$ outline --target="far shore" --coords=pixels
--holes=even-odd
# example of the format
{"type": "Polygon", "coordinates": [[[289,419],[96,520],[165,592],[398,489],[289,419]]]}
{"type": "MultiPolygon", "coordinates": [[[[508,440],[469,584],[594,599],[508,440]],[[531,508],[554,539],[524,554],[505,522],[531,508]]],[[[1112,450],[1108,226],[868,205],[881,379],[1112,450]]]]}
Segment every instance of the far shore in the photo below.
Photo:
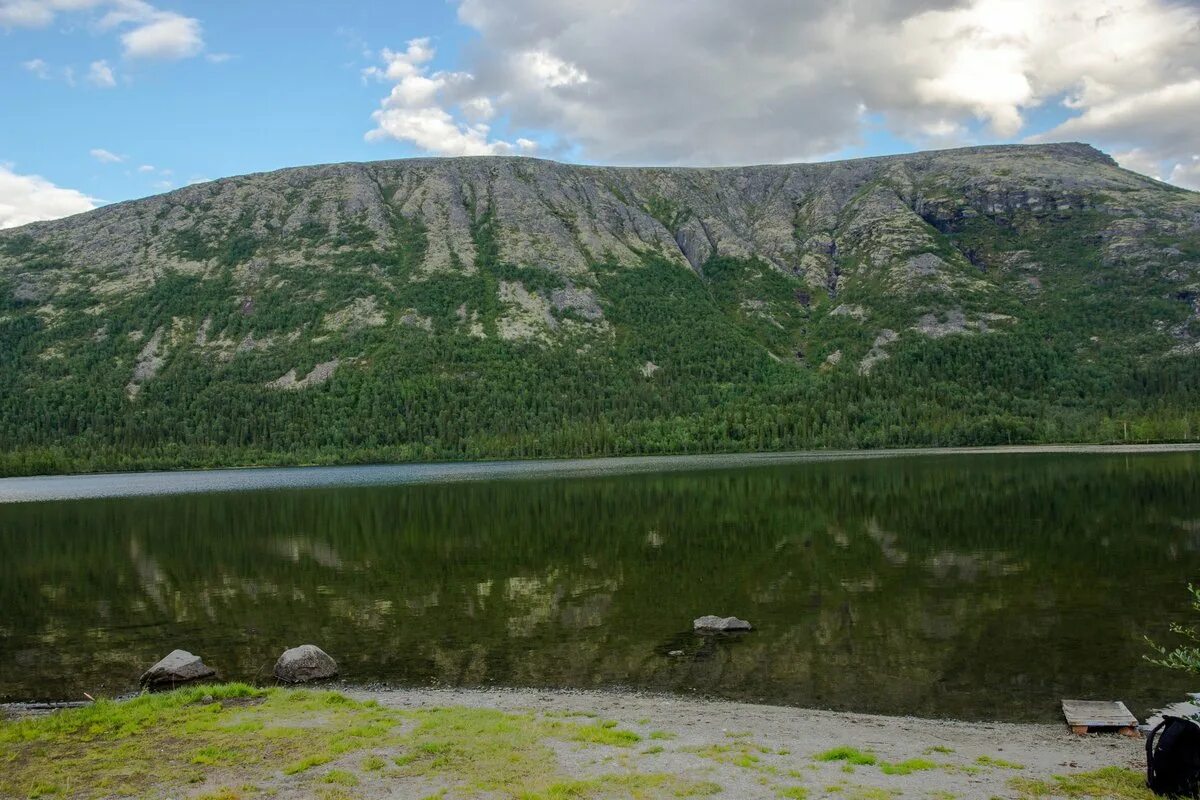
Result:
{"type": "Polygon", "coordinates": [[[0,503],[297,488],[320,488],[462,482],[489,480],[598,476],[643,473],[660,473],[889,458],[979,455],[1090,454],[1120,455],[1200,452],[1200,442],[1159,444],[1065,444],[853,450],[832,450],[684,455],[621,456],[572,459],[545,459],[322,466],[251,466],[197,470],[91,473],[0,478],[0,503]]]}

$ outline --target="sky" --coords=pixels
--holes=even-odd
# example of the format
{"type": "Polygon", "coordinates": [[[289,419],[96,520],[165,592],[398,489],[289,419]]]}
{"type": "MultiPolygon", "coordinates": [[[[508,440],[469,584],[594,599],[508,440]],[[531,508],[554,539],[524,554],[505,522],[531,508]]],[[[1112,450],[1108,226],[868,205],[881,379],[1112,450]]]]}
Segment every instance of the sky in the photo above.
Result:
{"type": "Polygon", "coordinates": [[[528,155],[582,163],[630,165],[724,165],[823,160],[1002,142],[1086,141],[1112,154],[1123,166],[1180,186],[1200,189],[1200,0],[424,0],[338,0],[0,0],[0,228],[53,218],[214,178],[307,164],[442,155],[528,155]]]}

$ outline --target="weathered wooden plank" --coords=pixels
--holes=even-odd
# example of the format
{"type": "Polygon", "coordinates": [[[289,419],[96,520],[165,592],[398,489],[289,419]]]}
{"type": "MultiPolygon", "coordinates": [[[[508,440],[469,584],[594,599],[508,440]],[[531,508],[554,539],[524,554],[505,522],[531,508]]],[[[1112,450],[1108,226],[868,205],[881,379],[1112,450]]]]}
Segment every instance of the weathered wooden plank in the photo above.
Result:
{"type": "Polygon", "coordinates": [[[1137,720],[1123,703],[1119,701],[1064,700],[1062,702],[1062,709],[1068,725],[1073,729],[1082,728],[1123,728],[1137,725],[1137,720]]]}

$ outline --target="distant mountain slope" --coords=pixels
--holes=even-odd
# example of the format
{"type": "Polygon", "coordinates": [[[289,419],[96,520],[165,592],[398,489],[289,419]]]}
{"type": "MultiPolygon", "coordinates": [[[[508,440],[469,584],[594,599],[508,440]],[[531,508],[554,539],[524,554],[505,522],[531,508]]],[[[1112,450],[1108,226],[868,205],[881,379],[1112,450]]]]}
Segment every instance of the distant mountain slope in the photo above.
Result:
{"type": "Polygon", "coordinates": [[[973,148],[831,163],[713,169],[588,167],[517,158],[425,159],[298,168],[221,180],[0,234],[0,471],[15,472],[158,466],[1081,440],[1195,438],[1200,427],[1200,197],[1127,171],[1086,144],[973,148]]]}

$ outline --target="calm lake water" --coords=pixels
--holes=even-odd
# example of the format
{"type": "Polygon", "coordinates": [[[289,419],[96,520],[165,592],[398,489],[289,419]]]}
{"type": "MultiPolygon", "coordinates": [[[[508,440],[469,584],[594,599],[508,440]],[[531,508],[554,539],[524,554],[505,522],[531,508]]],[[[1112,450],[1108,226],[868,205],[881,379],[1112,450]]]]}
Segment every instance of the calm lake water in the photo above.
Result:
{"type": "Polygon", "coordinates": [[[1156,454],[950,454],[850,460],[714,459],[658,463],[692,470],[660,473],[644,462],[520,467],[488,466],[229,472],[225,482],[198,474],[0,481],[0,549],[0,700],[67,699],[131,691],[141,671],[176,646],[199,653],[227,679],[267,682],[275,658],[286,646],[316,642],[339,660],[345,681],[356,684],[638,688],[815,707],[978,719],[1055,720],[1061,697],[1122,698],[1139,714],[1200,687],[1195,680],[1148,665],[1143,634],[1166,640],[1171,621],[1189,622],[1185,584],[1200,577],[1200,453],[1156,454]],[[705,613],[736,614],[757,625],[751,634],[724,638],[693,635],[690,620],[705,613]]]}

